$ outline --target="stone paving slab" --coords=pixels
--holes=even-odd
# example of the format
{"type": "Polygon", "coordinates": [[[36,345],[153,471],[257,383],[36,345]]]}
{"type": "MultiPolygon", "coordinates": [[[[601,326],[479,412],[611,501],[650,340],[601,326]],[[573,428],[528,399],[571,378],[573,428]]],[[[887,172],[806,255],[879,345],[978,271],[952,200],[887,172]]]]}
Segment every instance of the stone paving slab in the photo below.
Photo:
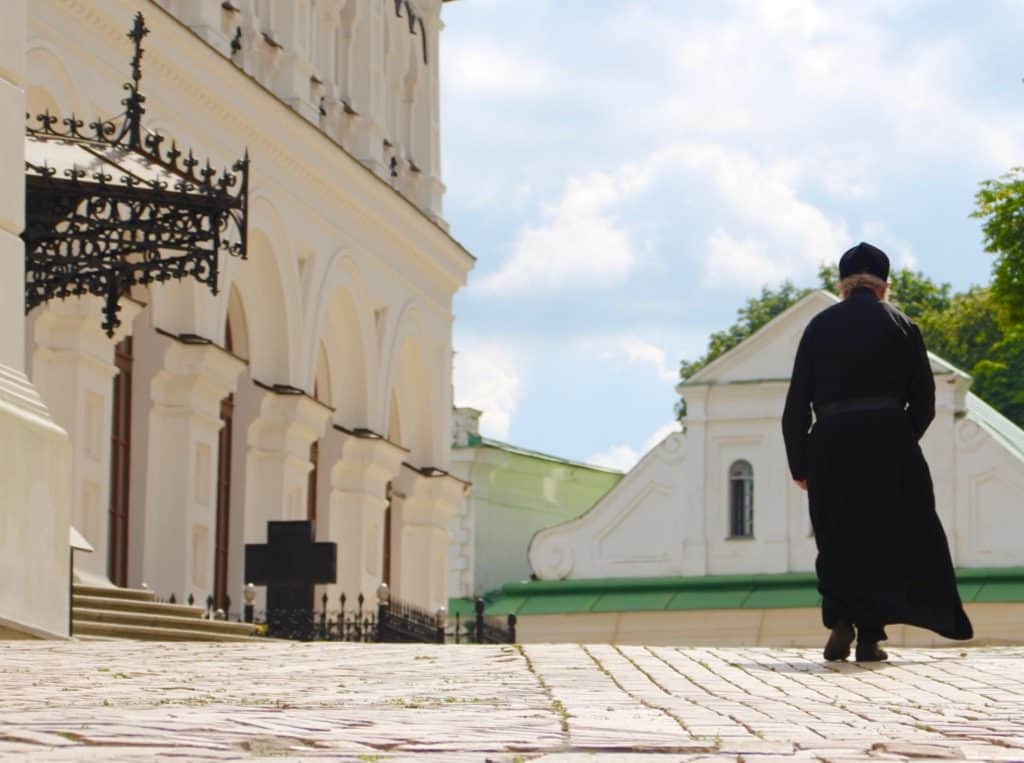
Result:
{"type": "Polygon", "coordinates": [[[147,760],[158,758],[219,761],[271,757],[294,760],[485,762],[669,761],[910,760],[1024,760],[1024,648],[892,649],[890,662],[870,665],[822,663],[819,651],[799,649],[663,647],[558,644],[520,646],[316,644],[272,643],[24,642],[0,642],[0,759],[38,761],[147,760]]]}

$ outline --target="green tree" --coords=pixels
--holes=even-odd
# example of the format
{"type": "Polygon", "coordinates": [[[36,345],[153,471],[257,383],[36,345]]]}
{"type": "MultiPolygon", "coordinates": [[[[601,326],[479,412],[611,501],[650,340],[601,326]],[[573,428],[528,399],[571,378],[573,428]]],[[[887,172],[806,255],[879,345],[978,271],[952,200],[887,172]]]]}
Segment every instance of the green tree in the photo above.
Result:
{"type": "Polygon", "coordinates": [[[974,287],[964,293],[955,295],[947,309],[926,312],[918,321],[928,347],[935,353],[970,374],[975,379],[971,390],[1017,424],[1024,426],[1024,328],[1012,324],[1006,316],[1005,306],[997,299],[992,288],[974,287]]]}
{"type": "MultiPolygon", "coordinates": [[[[890,301],[914,320],[929,311],[944,310],[950,306],[952,300],[950,283],[937,283],[922,273],[905,268],[891,271],[889,278],[890,290],[890,301]]],[[[837,265],[823,265],[818,272],[820,287],[838,294],[839,275],[837,265]]]]}
{"type": "Polygon", "coordinates": [[[1024,329],[1017,327],[1006,335],[1003,340],[994,346],[990,357],[981,360],[971,369],[974,380],[973,391],[1019,426],[1024,427],[1024,345],[1024,329]]]}
{"type": "Polygon", "coordinates": [[[970,373],[978,363],[990,357],[994,349],[1005,338],[1002,316],[989,288],[974,287],[964,293],[957,294],[946,309],[925,311],[917,320],[927,345],[931,351],[970,373]]]}
{"type": "Polygon", "coordinates": [[[982,228],[987,251],[996,255],[993,270],[992,290],[996,299],[1007,312],[1007,320],[1016,326],[1024,325],[1024,167],[1016,167],[999,178],[982,182],[976,197],[976,205],[972,216],[983,220],[982,228]]]}
{"type": "MultiPolygon", "coordinates": [[[[791,281],[786,280],[776,289],[763,287],[760,296],[751,298],[737,311],[737,319],[729,328],[711,333],[708,349],[704,355],[695,360],[682,360],[680,366],[680,379],[684,381],[717,358],[730,350],[807,294],[812,290],[797,288],[791,281]]],[[[676,417],[681,420],[686,413],[685,397],[676,402],[676,417]]]]}
{"type": "MultiPolygon", "coordinates": [[[[949,283],[938,283],[919,272],[901,268],[890,275],[891,300],[919,324],[929,349],[975,377],[973,391],[1018,424],[1024,425],[1024,327],[1014,325],[1007,317],[1008,311],[996,296],[994,288],[975,287],[963,293],[952,295],[949,283]]],[[[714,360],[737,345],[811,291],[786,281],[776,288],[763,287],[760,295],[749,299],[737,312],[737,320],[729,327],[711,335],[706,353],[696,360],[684,360],[680,366],[680,378],[684,381],[714,360]]],[[[838,284],[838,270],[834,265],[822,265],[818,275],[820,287],[835,292],[838,284]]],[[[681,419],[686,413],[685,397],[681,397],[676,406],[676,416],[681,419]]]]}

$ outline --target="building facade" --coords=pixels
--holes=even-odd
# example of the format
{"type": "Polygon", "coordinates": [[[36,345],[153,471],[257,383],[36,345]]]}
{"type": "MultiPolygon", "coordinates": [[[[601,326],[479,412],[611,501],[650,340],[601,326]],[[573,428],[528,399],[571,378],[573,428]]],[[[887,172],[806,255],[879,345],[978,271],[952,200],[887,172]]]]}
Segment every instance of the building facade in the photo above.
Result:
{"type": "MultiPolygon", "coordinates": [[[[814,573],[816,550],[804,493],[791,481],[779,425],[796,347],[809,319],[838,300],[821,290],[811,294],[679,386],[688,407],[682,431],[668,435],[584,515],[535,534],[528,555],[538,582],[507,585],[493,612],[518,614],[522,638],[534,640],[612,640],[648,643],[747,643],[816,645],[821,637],[814,573]]],[[[1024,520],[1020,512],[1024,490],[1024,432],[970,392],[971,378],[937,356],[930,356],[936,384],[936,417],[920,443],[932,473],[937,507],[961,582],[961,593],[981,642],[1020,642],[1019,619],[1024,609],[1024,520]]],[[[939,643],[934,635],[902,627],[889,634],[895,643],[939,643]]]]}
{"type": "MultiPolygon", "coordinates": [[[[248,152],[247,257],[221,257],[215,293],[192,278],[134,286],[121,298],[113,337],[103,330],[104,299],[96,294],[46,302],[28,313],[20,345],[30,381],[70,443],[70,520],[96,550],[75,558],[76,580],[151,588],[164,597],[207,599],[237,611],[244,583],[244,545],[265,542],[268,520],[315,519],[317,539],[338,542],[338,581],[326,593],[370,596],[384,580],[399,597],[432,610],[446,602],[448,523],[467,486],[447,473],[450,431],[452,297],[465,281],[474,259],[448,234],[442,211],[437,53],[443,0],[236,0],[229,2],[98,0],[45,0],[22,5],[23,99],[17,113],[114,119],[121,111],[133,42],[124,36],[137,10],[145,15],[141,87],[145,94],[144,128],[225,168],[248,152]]],[[[12,168],[23,161],[24,124],[4,145],[12,168]]]]}
{"type": "Polygon", "coordinates": [[[526,554],[533,535],[545,528],[576,518],[592,506],[622,478],[621,472],[532,451],[479,435],[480,410],[462,407],[455,409],[451,467],[452,474],[472,484],[452,520],[449,553],[449,595],[453,598],[471,598],[497,591],[506,582],[528,580],[533,573],[526,554]]]}

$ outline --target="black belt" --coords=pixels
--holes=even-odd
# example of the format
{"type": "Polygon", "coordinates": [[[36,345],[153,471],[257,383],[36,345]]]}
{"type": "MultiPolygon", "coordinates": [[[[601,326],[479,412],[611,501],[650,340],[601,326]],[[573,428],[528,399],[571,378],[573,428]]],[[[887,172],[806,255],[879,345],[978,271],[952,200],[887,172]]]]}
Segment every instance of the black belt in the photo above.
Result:
{"type": "Polygon", "coordinates": [[[861,398],[853,398],[826,404],[820,406],[815,406],[816,417],[820,419],[843,413],[879,410],[903,410],[905,406],[900,399],[893,397],[863,397],[861,398]]]}

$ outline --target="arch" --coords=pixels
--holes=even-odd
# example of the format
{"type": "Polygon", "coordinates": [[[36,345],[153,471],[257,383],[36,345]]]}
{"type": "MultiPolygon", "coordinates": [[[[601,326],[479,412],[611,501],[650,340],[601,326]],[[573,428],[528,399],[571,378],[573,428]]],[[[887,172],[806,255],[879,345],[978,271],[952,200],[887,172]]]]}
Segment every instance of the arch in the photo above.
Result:
{"type": "Polygon", "coordinates": [[[317,291],[308,304],[306,335],[312,338],[303,362],[306,389],[312,390],[316,374],[317,357],[321,344],[325,349],[326,363],[331,386],[329,394],[325,397],[335,409],[335,422],[346,427],[372,427],[371,413],[377,405],[376,383],[378,362],[370,312],[363,296],[366,290],[354,259],[343,253],[337,253],[328,260],[317,291]]]}
{"type": "Polygon", "coordinates": [[[59,52],[40,40],[33,40],[26,53],[26,110],[34,120],[35,115],[47,110],[58,116],[67,116],[73,113],[80,118],[90,121],[100,114],[86,113],[87,109],[81,98],[78,85],[61,59],[59,52]]]}
{"type": "Polygon", "coordinates": [[[729,538],[746,538],[753,537],[754,481],[754,473],[752,465],[746,460],[741,459],[735,461],[730,465],[728,474],[729,482],[729,538]]]}
{"type": "Polygon", "coordinates": [[[411,462],[419,466],[429,466],[440,460],[441,455],[435,446],[437,427],[436,415],[440,405],[435,375],[429,362],[424,339],[426,335],[420,324],[414,302],[409,302],[399,318],[390,356],[387,376],[388,408],[382,420],[390,421],[392,400],[398,401],[402,439],[399,443],[409,449],[411,462]]]}
{"type": "Polygon", "coordinates": [[[249,203],[250,222],[247,259],[225,258],[222,262],[216,318],[218,326],[203,327],[203,335],[221,337],[226,321],[231,290],[235,288],[246,319],[250,367],[253,380],[268,384],[281,383],[296,385],[302,382],[298,371],[302,348],[298,336],[300,304],[297,268],[274,206],[265,197],[257,197],[249,203]]]}

